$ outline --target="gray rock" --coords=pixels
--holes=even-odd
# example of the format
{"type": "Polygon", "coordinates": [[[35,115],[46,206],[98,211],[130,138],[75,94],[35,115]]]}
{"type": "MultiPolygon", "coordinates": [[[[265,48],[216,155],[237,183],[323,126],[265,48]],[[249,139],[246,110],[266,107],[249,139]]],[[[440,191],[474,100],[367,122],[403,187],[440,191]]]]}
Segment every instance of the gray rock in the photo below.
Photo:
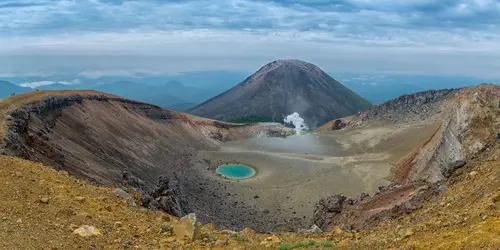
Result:
{"type": "Polygon", "coordinates": [[[112,192],[119,197],[126,199],[132,199],[132,196],[122,189],[121,188],[117,188],[112,192]]]}
{"type": "Polygon", "coordinates": [[[323,233],[323,229],[322,231],[317,225],[313,224],[310,229],[299,229],[298,232],[301,233],[323,233]]]}
{"type": "Polygon", "coordinates": [[[11,120],[13,120],[13,117],[11,115],[7,115],[6,119],[10,121],[11,120]]]}
{"type": "Polygon", "coordinates": [[[341,195],[332,196],[320,199],[320,201],[316,204],[315,208],[312,222],[316,225],[323,230],[325,230],[331,227],[335,216],[341,213],[346,199],[346,197],[341,195]]]}
{"type": "Polygon", "coordinates": [[[131,200],[133,199],[128,199],[127,202],[128,206],[132,207],[136,207],[137,206],[135,202],[136,201],[131,200]]]}
{"type": "Polygon", "coordinates": [[[446,191],[448,188],[448,187],[444,185],[440,185],[437,190],[438,194],[439,193],[446,191]]]}

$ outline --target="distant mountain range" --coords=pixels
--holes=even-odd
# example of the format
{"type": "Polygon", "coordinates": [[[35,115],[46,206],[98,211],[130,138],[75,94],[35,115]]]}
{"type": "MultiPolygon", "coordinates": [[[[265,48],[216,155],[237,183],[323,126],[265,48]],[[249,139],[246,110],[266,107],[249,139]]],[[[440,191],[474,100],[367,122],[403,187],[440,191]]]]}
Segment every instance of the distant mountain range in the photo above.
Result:
{"type": "Polygon", "coordinates": [[[245,117],[266,117],[275,122],[282,122],[287,115],[298,112],[310,128],[315,128],[333,119],[351,115],[371,107],[371,103],[347,88],[324,72],[318,67],[309,63],[297,60],[277,60],[266,65],[238,85],[227,91],[201,104],[188,112],[195,115],[220,120],[228,121],[245,117]]]}
{"type": "MultiPolygon", "coordinates": [[[[163,78],[163,84],[160,78],[155,77],[142,79],[132,78],[110,78],[95,80],[89,80],[76,84],[62,84],[56,82],[63,82],[65,81],[51,80],[54,84],[39,86],[35,88],[23,87],[7,81],[0,81],[0,98],[6,97],[14,93],[17,94],[28,92],[36,89],[43,90],[70,90],[91,89],[153,104],[169,109],[179,111],[185,111],[210,98],[232,87],[235,84],[231,84],[227,81],[238,81],[234,79],[242,79],[245,77],[236,73],[225,74],[221,72],[223,76],[228,75],[228,79],[222,80],[220,76],[216,76],[214,72],[209,73],[194,73],[187,76],[178,76],[178,78],[191,82],[188,84],[184,84],[176,80],[168,80],[163,78]],[[204,86],[198,88],[196,84],[204,86]],[[105,81],[110,83],[101,83],[105,81]]],[[[24,83],[27,85],[34,84],[43,81],[38,79],[21,80],[17,79],[12,79],[16,81],[24,83]]]]}
{"type": "MultiPolygon", "coordinates": [[[[68,89],[72,90],[83,89],[92,89],[107,92],[150,103],[174,110],[185,111],[233,87],[248,76],[250,72],[207,71],[209,72],[189,72],[171,76],[129,77],[104,77],[97,79],[89,79],[83,78],[67,81],[78,77],[71,75],[46,78],[34,77],[12,78],[4,78],[0,80],[0,98],[16,93],[17,94],[32,91],[35,89],[19,86],[19,85],[46,81],[53,84],[36,87],[42,90],[53,90],[68,89]]],[[[434,89],[447,88],[457,88],[474,85],[484,82],[489,83],[498,83],[499,81],[466,77],[440,76],[398,75],[337,74],[333,72],[332,76],[345,86],[374,104],[378,104],[396,98],[401,95],[434,89]]],[[[30,86],[38,86],[36,83],[30,86]]]]}

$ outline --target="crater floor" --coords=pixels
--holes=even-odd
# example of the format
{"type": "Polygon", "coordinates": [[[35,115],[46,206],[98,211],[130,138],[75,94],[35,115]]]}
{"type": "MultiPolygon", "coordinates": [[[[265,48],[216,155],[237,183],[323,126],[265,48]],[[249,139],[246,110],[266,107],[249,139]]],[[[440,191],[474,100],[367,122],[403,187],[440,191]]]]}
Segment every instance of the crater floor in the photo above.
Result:
{"type": "Polygon", "coordinates": [[[192,162],[199,175],[218,183],[227,191],[227,195],[239,203],[243,203],[257,211],[256,215],[234,212],[240,216],[247,217],[247,225],[254,228],[268,230],[274,228],[287,227],[291,230],[295,227],[305,227],[310,225],[315,203],[321,198],[332,194],[341,193],[348,196],[355,196],[363,192],[372,193],[377,191],[378,186],[388,184],[392,166],[420,145],[435,132],[436,126],[425,124],[407,124],[388,127],[377,127],[350,129],[342,131],[315,133],[285,138],[257,138],[233,141],[222,144],[219,150],[211,150],[200,151],[194,156],[192,162]],[[218,165],[226,163],[238,163],[251,166],[257,170],[257,175],[247,180],[227,180],[214,173],[218,165]],[[270,225],[269,217],[276,221],[270,225]]]}

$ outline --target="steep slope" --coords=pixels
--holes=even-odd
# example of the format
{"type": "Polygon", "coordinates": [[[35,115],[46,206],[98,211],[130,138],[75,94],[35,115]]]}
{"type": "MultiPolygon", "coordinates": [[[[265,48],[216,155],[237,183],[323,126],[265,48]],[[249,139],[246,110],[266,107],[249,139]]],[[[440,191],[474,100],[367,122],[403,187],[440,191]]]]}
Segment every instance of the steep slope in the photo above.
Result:
{"type": "Polygon", "coordinates": [[[379,193],[373,197],[362,196],[352,199],[339,195],[325,198],[317,204],[314,222],[324,228],[330,228],[336,225],[348,228],[359,228],[389,217],[396,216],[401,213],[410,212],[420,207],[422,197],[442,192],[443,188],[436,184],[450,177],[457,171],[472,162],[480,162],[483,153],[493,150],[498,151],[498,143],[500,139],[500,86],[488,84],[482,84],[478,86],[454,90],[431,91],[402,96],[396,99],[375,107],[356,116],[338,119],[320,127],[318,131],[338,130],[377,126],[396,127],[402,124],[439,124],[434,132],[419,146],[393,165],[393,173],[391,179],[395,182],[388,187],[381,187],[379,193]],[[331,204],[336,204],[335,211],[330,211],[331,204]]]}
{"type": "Polygon", "coordinates": [[[227,121],[237,118],[252,116],[267,117],[277,122],[281,122],[284,117],[294,112],[298,112],[305,120],[309,127],[314,128],[330,120],[340,117],[350,115],[371,107],[370,103],[347,88],[329,76],[315,65],[297,60],[278,60],[264,66],[251,76],[233,88],[203,103],[191,110],[191,114],[227,121]]]}
{"type": "Polygon", "coordinates": [[[43,163],[56,169],[66,171],[72,175],[96,183],[113,186],[122,185],[133,187],[143,194],[146,203],[152,202],[151,198],[159,199],[159,203],[154,202],[149,206],[161,208],[172,214],[180,216],[195,211],[203,221],[211,221],[219,225],[238,224],[241,217],[234,215],[235,211],[240,211],[257,216],[259,212],[242,202],[227,208],[232,201],[232,197],[226,197],[225,180],[212,178],[216,174],[207,168],[193,168],[192,155],[201,150],[216,150],[221,142],[258,136],[286,136],[291,134],[292,130],[276,124],[239,125],[214,121],[162,109],[156,106],[93,91],[40,91],[11,97],[0,100],[0,109],[6,119],[1,119],[0,132],[4,138],[3,153],[43,163]],[[166,193],[156,191],[168,188],[166,193]]]}
{"type": "Polygon", "coordinates": [[[0,249],[203,249],[289,249],[307,246],[312,249],[500,249],[500,209],[500,191],[498,185],[500,178],[500,144],[496,143],[490,150],[482,153],[465,167],[453,174],[450,179],[441,183],[442,191],[431,199],[423,202],[420,210],[394,218],[389,217],[370,228],[352,232],[339,229],[322,233],[290,233],[276,232],[279,241],[271,234],[256,234],[249,229],[238,232],[227,230],[216,230],[210,225],[200,226],[200,237],[191,242],[175,237],[169,229],[179,223],[177,218],[152,210],[128,206],[126,200],[116,196],[111,188],[97,187],[81,180],[70,177],[64,172],[58,172],[41,164],[12,157],[0,156],[0,226],[2,230],[0,237],[0,249]],[[101,231],[100,236],[82,237],[72,232],[82,225],[90,225],[101,231]]]}

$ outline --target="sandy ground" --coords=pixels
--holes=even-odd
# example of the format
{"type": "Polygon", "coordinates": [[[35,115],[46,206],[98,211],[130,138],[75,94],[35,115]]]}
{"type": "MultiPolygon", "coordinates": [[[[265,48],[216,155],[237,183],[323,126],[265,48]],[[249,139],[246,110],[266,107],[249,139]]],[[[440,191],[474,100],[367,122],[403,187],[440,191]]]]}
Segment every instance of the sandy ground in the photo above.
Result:
{"type": "Polygon", "coordinates": [[[323,197],[339,193],[349,196],[356,196],[362,192],[373,193],[377,191],[378,186],[388,184],[391,176],[391,167],[434,133],[435,126],[424,124],[408,124],[389,127],[376,127],[317,133],[286,138],[265,138],[235,141],[223,144],[219,151],[200,151],[194,161],[195,167],[200,170],[200,174],[224,184],[234,197],[259,211],[265,211],[271,218],[282,218],[284,226],[286,219],[296,221],[298,225],[307,225],[313,212],[315,203],[323,197]],[[224,163],[240,163],[254,167],[258,172],[256,176],[246,180],[227,180],[218,175],[214,171],[218,165],[224,163]]]}

